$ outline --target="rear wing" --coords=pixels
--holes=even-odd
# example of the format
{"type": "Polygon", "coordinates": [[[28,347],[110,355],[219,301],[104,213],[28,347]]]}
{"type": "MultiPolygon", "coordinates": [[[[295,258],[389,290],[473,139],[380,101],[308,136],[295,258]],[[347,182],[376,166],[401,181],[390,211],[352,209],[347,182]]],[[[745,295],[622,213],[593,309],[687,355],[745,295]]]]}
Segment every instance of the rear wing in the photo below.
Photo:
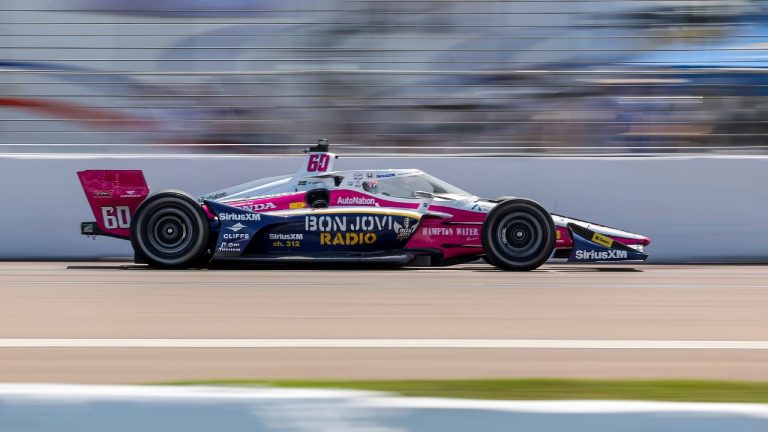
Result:
{"type": "Polygon", "coordinates": [[[149,194],[149,188],[141,171],[137,170],[86,170],[77,173],[79,179],[96,221],[92,222],[82,222],[81,227],[81,234],[88,235],[100,235],[126,239],[130,238],[130,231],[131,219],[137,208],[149,194]]]}

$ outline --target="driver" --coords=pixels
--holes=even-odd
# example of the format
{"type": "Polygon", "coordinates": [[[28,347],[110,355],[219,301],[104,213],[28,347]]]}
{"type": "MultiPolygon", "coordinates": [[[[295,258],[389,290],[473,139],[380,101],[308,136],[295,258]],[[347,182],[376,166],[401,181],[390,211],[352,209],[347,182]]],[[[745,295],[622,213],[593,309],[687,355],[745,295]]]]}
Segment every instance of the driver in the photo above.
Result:
{"type": "Polygon", "coordinates": [[[378,185],[378,181],[376,180],[367,180],[362,183],[362,188],[363,186],[364,191],[368,192],[372,194],[377,194],[379,191],[378,185]]]}

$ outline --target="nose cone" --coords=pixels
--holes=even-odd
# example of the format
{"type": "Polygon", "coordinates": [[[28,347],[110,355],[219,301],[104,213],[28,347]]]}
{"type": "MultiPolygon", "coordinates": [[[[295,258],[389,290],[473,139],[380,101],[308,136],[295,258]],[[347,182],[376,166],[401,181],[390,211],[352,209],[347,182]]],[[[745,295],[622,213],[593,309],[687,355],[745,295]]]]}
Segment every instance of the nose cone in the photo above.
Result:
{"type": "Polygon", "coordinates": [[[650,245],[651,241],[650,238],[643,236],[642,235],[640,241],[639,239],[639,244],[646,246],[650,245]]]}
{"type": "Polygon", "coordinates": [[[594,225],[588,228],[601,234],[605,234],[617,241],[626,245],[632,246],[633,245],[648,246],[651,242],[650,238],[642,235],[620,230],[610,228],[603,230],[608,232],[602,232],[601,227],[594,225]]]}
{"type": "Polygon", "coordinates": [[[587,228],[599,233],[604,234],[621,243],[630,246],[640,245],[641,246],[648,246],[651,242],[650,238],[645,236],[625,231],[623,231],[611,228],[605,229],[600,229],[604,227],[593,225],[587,228]]]}
{"type": "Polygon", "coordinates": [[[553,215],[553,219],[558,227],[558,230],[563,230],[559,237],[564,239],[567,232],[566,224],[572,223],[598,233],[609,237],[616,241],[629,246],[648,246],[651,242],[650,238],[642,235],[585,221],[575,219],[558,215],[553,215]]]}

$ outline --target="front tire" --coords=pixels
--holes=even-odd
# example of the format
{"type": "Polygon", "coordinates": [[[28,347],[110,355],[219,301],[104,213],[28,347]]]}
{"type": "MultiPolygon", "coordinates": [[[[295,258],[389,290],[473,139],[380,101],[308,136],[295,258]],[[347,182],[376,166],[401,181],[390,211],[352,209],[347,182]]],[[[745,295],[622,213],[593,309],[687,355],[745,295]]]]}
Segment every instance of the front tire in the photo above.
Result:
{"type": "Polygon", "coordinates": [[[544,264],[551,256],[555,246],[556,234],[556,229],[551,216],[542,206],[535,202],[527,199],[510,199],[500,203],[491,210],[483,225],[482,234],[482,242],[486,255],[487,261],[501,269],[509,271],[527,271],[535,269],[544,264]]]}
{"type": "Polygon", "coordinates": [[[131,242],[134,249],[151,266],[159,268],[187,268],[200,263],[204,256],[208,246],[209,232],[209,225],[207,217],[199,204],[187,194],[175,191],[164,191],[152,195],[139,206],[132,219],[131,226],[131,242]]]}

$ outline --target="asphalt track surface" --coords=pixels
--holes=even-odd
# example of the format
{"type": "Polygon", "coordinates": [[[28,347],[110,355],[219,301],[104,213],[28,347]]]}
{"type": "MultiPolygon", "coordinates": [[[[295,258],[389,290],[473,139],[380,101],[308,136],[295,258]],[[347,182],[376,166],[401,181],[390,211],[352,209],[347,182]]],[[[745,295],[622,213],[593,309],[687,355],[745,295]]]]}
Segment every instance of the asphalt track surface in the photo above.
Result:
{"type": "Polygon", "coordinates": [[[139,383],[178,380],[237,378],[332,378],[341,379],[531,377],[686,378],[768,380],[768,266],[583,266],[549,265],[531,273],[505,273],[483,264],[420,270],[409,269],[323,270],[271,269],[176,271],[158,271],[112,263],[40,263],[0,262],[0,382],[139,383]]]}

